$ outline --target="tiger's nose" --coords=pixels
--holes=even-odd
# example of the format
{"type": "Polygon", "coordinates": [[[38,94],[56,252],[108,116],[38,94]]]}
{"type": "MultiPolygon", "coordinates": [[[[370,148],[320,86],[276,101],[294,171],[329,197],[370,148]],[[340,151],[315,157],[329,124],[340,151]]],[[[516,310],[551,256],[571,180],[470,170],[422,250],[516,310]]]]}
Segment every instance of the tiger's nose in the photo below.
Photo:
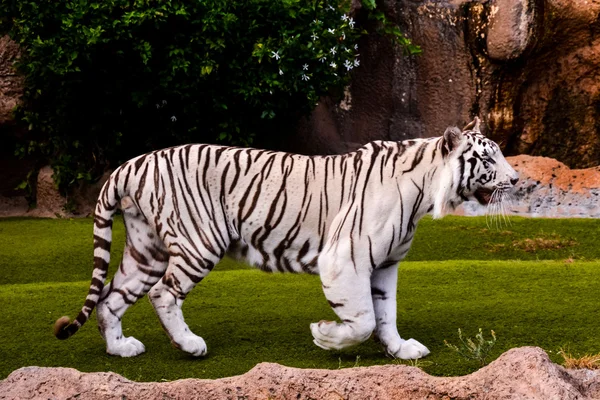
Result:
{"type": "Polygon", "coordinates": [[[514,185],[518,182],[519,178],[517,177],[515,178],[511,178],[510,181],[512,185],[514,185]]]}

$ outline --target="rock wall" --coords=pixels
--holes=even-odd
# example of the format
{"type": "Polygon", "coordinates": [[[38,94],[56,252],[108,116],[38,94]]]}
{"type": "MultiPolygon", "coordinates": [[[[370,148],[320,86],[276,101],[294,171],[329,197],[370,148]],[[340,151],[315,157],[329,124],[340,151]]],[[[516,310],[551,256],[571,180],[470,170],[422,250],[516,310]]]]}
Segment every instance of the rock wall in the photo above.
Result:
{"type": "Polygon", "coordinates": [[[191,398],[209,400],[232,399],[336,399],[376,400],[409,399],[513,399],[546,400],[550,399],[573,400],[599,399],[600,393],[600,371],[579,370],[571,371],[552,363],[541,348],[525,347],[509,350],[489,365],[467,376],[446,378],[433,377],[416,368],[403,365],[391,365],[333,370],[301,369],[285,367],[277,364],[261,363],[244,375],[214,380],[189,379],[159,383],[138,383],[130,381],[114,373],[84,373],[68,368],[46,368],[28,367],[17,370],[0,383],[0,399],[139,399],[191,398]]]}
{"type": "MultiPolygon", "coordinates": [[[[600,165],[600,0],[497,0],[483,1],[461,0],[388,0],[381,3],[390,19],[397,22],[401,28],[423,51],[421,55],[405,56],[399,47],[391,45],[389,39],[371,35],[359,43],[361,67],[353,71],[352,83],[341,102],[336,104],[331,98],[323,99],[311,117],[302,123],[298,133],[288,146],[310,153],[338,152],[373,139],[403,140],[407,138],[439,136],[448,125],[462,126],[475,115],[482,117],[485,131],[502,145],[508,155],[526,154],[552,157],[572,168],[585,168],[600,165]]],[[[356,15],[360,19],[362,11],[357,8],[356,15]]]]}

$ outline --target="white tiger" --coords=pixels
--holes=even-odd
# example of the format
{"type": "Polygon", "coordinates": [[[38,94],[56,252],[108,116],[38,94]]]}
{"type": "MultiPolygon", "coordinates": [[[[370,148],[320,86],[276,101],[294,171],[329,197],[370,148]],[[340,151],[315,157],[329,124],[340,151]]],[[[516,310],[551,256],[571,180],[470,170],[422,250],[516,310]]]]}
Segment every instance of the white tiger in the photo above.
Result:
{"type": "Polygon", "coordinates": [[[363,342],[375,333],[387,353],[396,358],[415,359],[427,355],[430,351],[415,339],[403,340],[396,328],[396,288],[398,264],[408,253],[419,219],[430,211],[436,219],[466,200],[475,199],[484,204],[501,199],[512,189],[519,177],[503,156],[497,144],[481,135],[476,117],[462,132],[456,128],[448,128],[442,137],[403,141],[375,141],[351,153],[329,156],[307,156],[262,150],[211,145],[186,145],[152,152],[130,160],[117,169],[103,187],[95,210],[94,231],[94,266],[92,282],[83,308],[74,322],[63,316],[55,323],[55,334],[60,340],[70,337],[85,323],[96,305],[98,324],[109,354],[130,357],[146,351],[144,345],[133,337],[124,337],[120,321],[127,308],[147,293],[164,328],[175,346],[195,356],[206,355],[205,340],[191,332],[182,315],[181,306],[188,292],[206,276],[226,253],[242,258],[266,271],[306,272],[320,275],[325,296],[341,322],[323,321],[310,325],[315,344],[324,349],[340,349],[363,342]],[[104,285],[109,264],[113,217],[119,205],[123,210],[127,236],[122,262],[110,284],[104,285]]]}

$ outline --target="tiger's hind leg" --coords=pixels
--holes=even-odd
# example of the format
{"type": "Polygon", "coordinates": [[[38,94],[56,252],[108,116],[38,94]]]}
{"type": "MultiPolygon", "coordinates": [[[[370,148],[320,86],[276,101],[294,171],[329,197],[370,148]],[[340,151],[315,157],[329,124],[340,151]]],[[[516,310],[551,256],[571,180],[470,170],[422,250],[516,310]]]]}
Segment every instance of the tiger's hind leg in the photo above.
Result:
{"type": "Polygon", "coordinates": [[[122,261],[118,270],[109,285],[104,287],[97,306],[97,317],[99,329],[107,344],[107,353],[124,357],[131,357],[143,353],[145,349],[144,345],[134,337],[124,337],[122,329],[122,317],[128,308],[147,293],[163,275],[168,265],[168,254],[163,244],[153,230],[135,208],[125,209],[124,218],[127,234],[127,240],[122,261]]]}
{"type": "Polygon", "coordinates": [[[203,338],[194,334],[184,320],[181,308],[187,295],[212,269],[215,264],[220,260],[221,256],[215,254],[202,247],[201,243],[187,244],[179,243],[172,248],[183,249],[195,249],[202,253],[202,256],[192,256],[187,251],[182,254],[172,254],[165,274],[162,278],[150,291],[149,298],[165,330],[174,346],[194,356],[204,356],[207,352],[207,347],[203,338]]]}

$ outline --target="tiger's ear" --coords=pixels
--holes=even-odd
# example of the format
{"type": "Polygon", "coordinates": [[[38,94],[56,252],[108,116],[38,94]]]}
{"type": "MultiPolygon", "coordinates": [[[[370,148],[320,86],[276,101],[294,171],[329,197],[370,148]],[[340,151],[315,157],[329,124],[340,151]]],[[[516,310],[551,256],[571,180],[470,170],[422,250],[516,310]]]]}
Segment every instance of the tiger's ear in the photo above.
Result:
{"type": "Polygon", "coordinates": [[[475,131],[480,133],[480,121],[479,117],[475,116],[473,120],[463,128],[463,132],[466,131],[475,131]]]}
{"type": "Polygon", "coordinates": [[[444,133],[443,137],[442,154],[446,156],[459,146],[463,138],[463,134],[458,128],[454,127],[448,127],[444,133]]]}

